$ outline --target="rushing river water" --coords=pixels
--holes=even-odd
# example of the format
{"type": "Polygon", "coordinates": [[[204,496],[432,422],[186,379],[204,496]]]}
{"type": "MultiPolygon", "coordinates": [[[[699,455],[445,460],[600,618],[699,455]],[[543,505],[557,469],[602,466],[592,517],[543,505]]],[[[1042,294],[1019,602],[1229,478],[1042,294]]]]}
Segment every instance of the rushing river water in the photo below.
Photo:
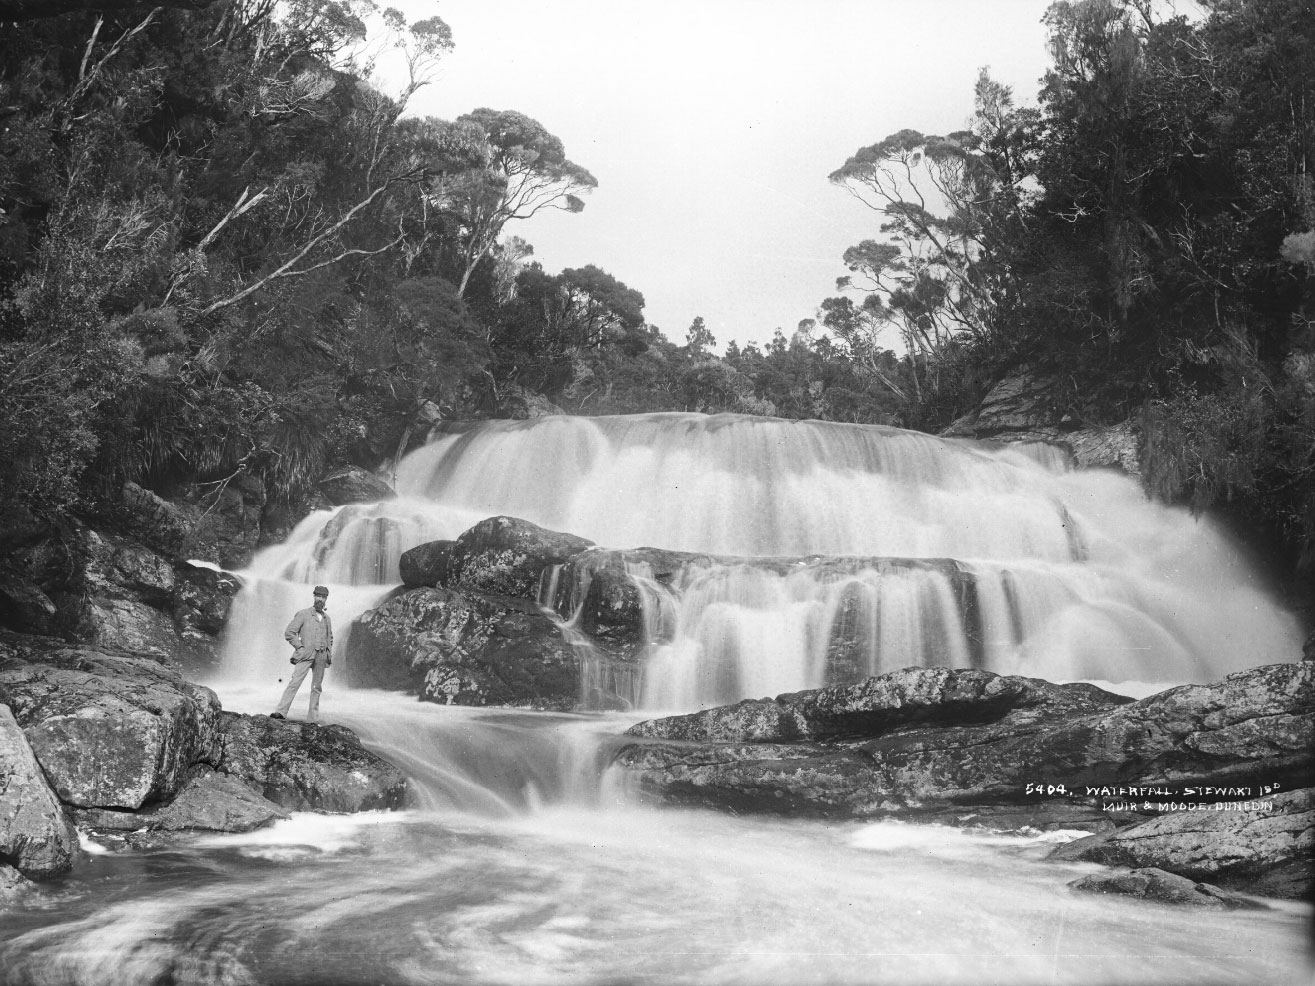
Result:
{"type": "MultiPolygon", "coordinates": [[[[1310,982],[1310,906],[1276,901],[1258,912],[1191,909],[1072,892],[1066,884],[1098,867],[1045,860],[1054,844],[1079,833],[1012,835],[925,825],[746,817],[646,806],[607,763],[625,727],[666,707],[682,711],[709,703],[689,668],[733,650],[754,696],[816,684],[815,638],[833,617],[835,585],[803,571],[780,578],[741,564],[691,573],[665,640],[648,657],[656,671],[635,712],[556,714],[434,706],[404,695],[342,688],[342,639],[321,706],[324,720],[346,724],[411,778],[408,810],[347,816],[301,814],[250,835],[193,835],[161,847],[126,849],[90,835],[88,858],[33,909],[0,913],[0,982],[28,984],[659,984],[1294,984],[1310,982]]],[[[1023,454],[880,429],[653,414],[632,419],[562,420],[453,429],[401,464],[398,501],[316,515],[255,561],[231,618],[224,676],[214,684],[227,710],[266,714],[277,698],[287,656],[280,630],[316,581],[328,582],[339,632],[396,583],[400,551],[429,539],[452,538],[484,517],[504,512],[622,549],[643,545],[749,556],[812,555],[949,559],[980,586],[975,612],[987,639],[974,654],[993,670],[1098,680],[1143,695],[1149,682],[1205,681],[1237,668],[1291,659],[1299,650],[1296,622],[1271,603],[1243,554],[1211,526],[1148,503],[1125,477],[1071,472],[1050,452],[1023,454]]],[[[868,670],[975,658],[956,639],[967,623],[933,577],[890,585],[861,572],[854,580],[873,623],[868,670]],[[923,647],[932,622],[940,650],[923,647]]]]}

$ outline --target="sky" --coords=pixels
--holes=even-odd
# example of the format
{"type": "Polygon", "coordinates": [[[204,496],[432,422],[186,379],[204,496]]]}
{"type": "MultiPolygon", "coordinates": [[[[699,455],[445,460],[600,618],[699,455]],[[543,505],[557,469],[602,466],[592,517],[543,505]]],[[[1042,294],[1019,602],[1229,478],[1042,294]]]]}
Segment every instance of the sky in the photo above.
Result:
{"type": "Polygon", "coordinates": [[[645,295],[645,318],[679,344],[696,316],[702,316],[722,349],[729,341],[765,343],[779,326],[788,337],[835,289],[846,247],[877,235],[880,217],[826,178],[856,150],[906,127],[934,134],[963,129],[971,114],[974,83],[982,66],[1014,90],[1017,103],[1032,104],[1047,63],[1043,17],[1048,0],[499,0],[388,0],[413,22],[437,14],[452,28],[456,48],[444,58],[434,82],[414,96],[407,113],[452,119],[479,106],[519,110],[562,139],[568,157],[598,178],[582,213],[549,212],[503,230],[528,240],[547,272],[594,264],[645,295]]]}

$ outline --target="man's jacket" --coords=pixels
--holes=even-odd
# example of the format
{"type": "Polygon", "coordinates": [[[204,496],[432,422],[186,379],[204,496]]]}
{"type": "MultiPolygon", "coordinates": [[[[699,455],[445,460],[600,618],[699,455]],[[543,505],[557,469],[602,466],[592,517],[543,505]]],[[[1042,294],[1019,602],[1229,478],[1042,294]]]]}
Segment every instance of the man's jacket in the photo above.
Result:
{"type": "Polygon", "coordinates": [[[317,650],[331,650],[333,642],[332,621],[327,613],[321,614],[323,619],[318,621],[314,607],[309,607],[296,613],[285,630],[285,639],[296,648],[294,656],[297,661],[312,660],[317,650]]]}

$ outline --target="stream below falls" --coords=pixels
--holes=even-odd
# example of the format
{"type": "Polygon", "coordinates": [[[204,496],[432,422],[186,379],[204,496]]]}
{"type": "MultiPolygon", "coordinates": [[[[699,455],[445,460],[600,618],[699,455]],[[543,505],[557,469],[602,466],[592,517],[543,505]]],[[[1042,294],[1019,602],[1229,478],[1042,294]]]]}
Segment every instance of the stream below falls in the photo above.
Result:
{"type": "MultiPolygon", "coordinates": [[[[325,720],[347,724],[411,775],[411,809],[339,817],[300,813],[267,829],[240,835],[195,835],[167,848],[95,853],[38,910],[8,913],[0,927],[0,982],[57,986],[143,986],[147,984],[667,984],[1130,984],[1296,984],[1310,982],[1309,905],[1274,901],[1266,911],[1225,912],[1074,893],[1065,884],[1099,867],[1044,860],[1055,843],[1078,833],[1018,836],[919,824],[748,817],[643,806],[605,765],[609,746],[635,715],[573,715],[446,708],[383,692],[326,690],[325,720]]],[[[221,695],[227,709],[258,712],[269,696],[240,688],[221,695]]]]}

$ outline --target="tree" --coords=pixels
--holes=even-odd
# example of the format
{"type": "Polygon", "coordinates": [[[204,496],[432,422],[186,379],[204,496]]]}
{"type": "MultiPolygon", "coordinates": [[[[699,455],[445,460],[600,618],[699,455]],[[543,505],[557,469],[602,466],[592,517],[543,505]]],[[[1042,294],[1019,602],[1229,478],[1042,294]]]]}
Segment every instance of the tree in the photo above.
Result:
{"type": "Polygon", "coordinates": [[[709,357],[716,345],[716,340],[711,331],[705,325],[703,317],[697,316],[688,329],[685,349],[692,358],[699,359],[709,357]]]}
{"type": "Polygon", "coordinates": [[[543,209],[557,209],[579,213],[585,205],[578,195],[597,186],[597,180],[587,171],[566,158],[562,142],[538,122],[518,112],[480,108],[458,118],[455,123],[482,137],[486,150],[484,167],[443,189],[438,202],[453,212],[460,222],[460,277],[457,296],[463,296],[475,266],[490,252],[508,222],[532,217],[543,209]]]}

